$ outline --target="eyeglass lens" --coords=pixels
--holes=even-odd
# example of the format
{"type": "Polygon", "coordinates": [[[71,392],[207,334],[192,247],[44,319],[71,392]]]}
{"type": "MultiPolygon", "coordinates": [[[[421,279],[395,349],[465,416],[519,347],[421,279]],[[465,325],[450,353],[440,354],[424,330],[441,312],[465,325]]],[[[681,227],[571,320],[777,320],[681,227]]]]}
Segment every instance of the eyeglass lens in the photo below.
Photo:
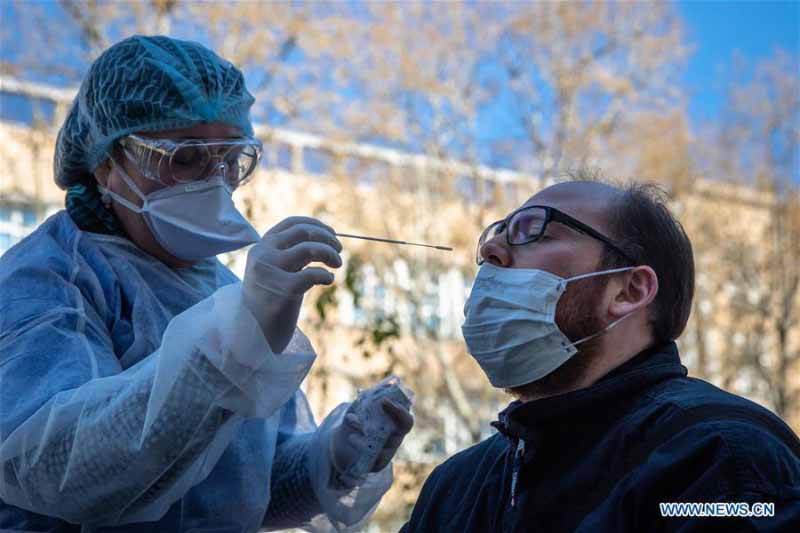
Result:
{"type": "Polygon", "coordinates": [[[546,219],[546,211],[541,208],[526,208],[515,213],[509,222],[508,235],[510,244],[519,244],[530,240],[537,236],[542,232],[546,219]]]}
{"type": "Polygon", "coordinates": [[[479,264],[484,261],[481,251],[485,243],[492,239],[504,231],[508,231],[508,239],[511,244],[520,244],[525,242],[529,242],[540,235],[545,224],[547,214],[545,209],[541,208],[526,208],[513,214],[508,223],[507,229],[505,220],[496,222],[486,228],[479,239],[476,255],[476,259],[479,264]]]}

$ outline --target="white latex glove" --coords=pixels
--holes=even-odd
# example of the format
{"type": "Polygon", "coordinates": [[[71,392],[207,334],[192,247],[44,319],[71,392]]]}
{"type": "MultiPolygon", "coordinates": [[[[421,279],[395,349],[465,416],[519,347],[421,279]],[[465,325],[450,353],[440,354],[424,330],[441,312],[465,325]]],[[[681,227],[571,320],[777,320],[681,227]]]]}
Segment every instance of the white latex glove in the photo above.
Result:
{"type": "Polygon", "coordinates": [[[345,486],[352,487],[361,482],[366,474],[383,470],[395,455],[405,436],[412,428],[414,420],[408,409],[411,405],[403,406],[397,401],[387,397],[373,397],[364,399],[367,405],[362,405],[360,410],[357,401],[350,405],[341,423],[331,434],[331,461],[336,472],[336,479],[345,486]],[[370,412],[370,421],[364,420],[366,411],[370,412]]]}
{"type": "Polygon", "coordinates": [[[343,249],[333,229],[318,220],[308,217],[289,217],[273,227],[249,250],[243,282],[243,302],[257,320],[266,339],[275,354],[282,353],[294,334],[304,293],[315,285],[330,285],[334,279],[333,273],[321,267],[305,267],[312,262],[321,262],[333,268],[338,268],[343,264],[339,252],[343,249]]]}

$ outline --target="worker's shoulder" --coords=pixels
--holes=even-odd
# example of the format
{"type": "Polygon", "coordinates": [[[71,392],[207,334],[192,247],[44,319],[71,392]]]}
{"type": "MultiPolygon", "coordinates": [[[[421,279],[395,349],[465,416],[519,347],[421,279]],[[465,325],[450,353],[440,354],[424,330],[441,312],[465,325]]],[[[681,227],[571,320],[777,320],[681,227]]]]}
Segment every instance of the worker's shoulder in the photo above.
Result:
{"type": "Polygon", "coordinates": [[[64,210],[47,219],[35,230],[0,256],[0,299],[8,302],[18,297],[27,298],[36,298],[36,287],[44,286],[46,279],[55,276],[62,279],[68,279],[74,267],[73,247],[79,231],[64,210]]]}
{"type": "Polygon", "coordinates": [[[35,230],[22,239],[0,256],[0,275],[5,274],[11,271],[31,265],[37,265],[42,266],[47,263],[49,259],[68,255],[77,235],[80,231],[72,221],[67,212],[62,210],[53,215],[40,224],[35,230]]]}

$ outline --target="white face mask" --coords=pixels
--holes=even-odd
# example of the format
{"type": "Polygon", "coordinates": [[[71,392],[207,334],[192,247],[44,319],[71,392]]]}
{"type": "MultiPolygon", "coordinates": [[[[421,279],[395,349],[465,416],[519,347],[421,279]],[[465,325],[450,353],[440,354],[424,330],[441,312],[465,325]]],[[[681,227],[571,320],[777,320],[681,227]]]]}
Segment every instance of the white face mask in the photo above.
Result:
{"type": "Polygon", "coordinates": [[[258,241],[261,236],[235,207],[230,190],[222,177],[212,177],[200,182],[181,184],[157,190],[147,195],[143,194],[121,166],[113,163],[126,183],[143,200],[143,206],[139,207],[114,192],[99,186],[99,190],[130,210],[141,214],[159,244],[169,253],[177,258],[189,261],[198,260],[238,249],[258,241]]]}
{"type": "Polygon", "coordinates": [[[627,267],[585,274],[566,279],[542,270],[498,267],[485,262],[480,268],[465,308],[465,320],[462,329],[469,353],[477,360],[494,387],[513,388],[533,382],[549,374],[568,360],[577,352],[576,346],[603,333],[631,314],[625,315],[600,331],[573,343],[559,329],[555,322],[556,306],[569,281],[630,270],[635,267],[627,267]]]}

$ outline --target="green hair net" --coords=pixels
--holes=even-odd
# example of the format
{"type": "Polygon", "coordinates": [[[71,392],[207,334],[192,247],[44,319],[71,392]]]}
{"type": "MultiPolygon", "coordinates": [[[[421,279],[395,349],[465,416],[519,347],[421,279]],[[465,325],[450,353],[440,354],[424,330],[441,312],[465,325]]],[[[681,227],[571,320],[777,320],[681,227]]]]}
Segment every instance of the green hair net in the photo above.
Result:
{"type": "Polygon", "coordinates": [[[91,174],[103,160],[115,141],[133,132],[166,130],[189,127],[200,123],[219,122],[239,128],[245,136],[254,134],[248,113],[255,98],[247,91],[241,71],[199,43],[160,36],[133,36],[114,45],[102,53],[92,65],[59,132],[56,144],[54,162],[55,182],[62,188],[92,179],[91,174]]]}

